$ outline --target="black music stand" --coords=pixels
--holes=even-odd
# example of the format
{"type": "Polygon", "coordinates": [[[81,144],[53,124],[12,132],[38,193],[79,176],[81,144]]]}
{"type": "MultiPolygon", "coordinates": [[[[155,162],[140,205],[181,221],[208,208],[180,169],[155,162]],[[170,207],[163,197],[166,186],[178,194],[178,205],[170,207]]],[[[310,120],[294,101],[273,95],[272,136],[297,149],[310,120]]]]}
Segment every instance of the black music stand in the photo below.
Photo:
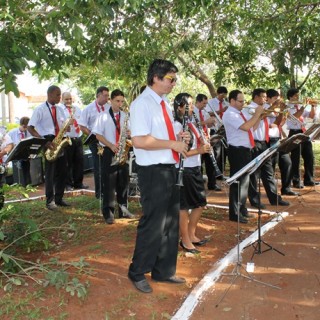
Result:
{"type": "MultiPolygon", "coordinates": [[[[237,223],[237,259],[236,266],[230,274],[223,274],[223,276],[233,276],[229,287],[227,288],[222,296],[216,304],[216,308],[224,298],[238,277],[242,277],[250,280],[276,289],[280,289],[281,288],[258,280],[253,278],[246,270],[242,265],[240,257],[240,204],[241,206],[240,199],[240,185],[239,180],[244,174],[248,174],[248,175],[252,173],[259,168],[261,164],[273,154],[277,149],[276,145],[268,149],[261,154],[250,162],[244,167],[233,175],[233,176],[226,180],[226,184],[230,185],[237,182],[238,188],[238,203],[237,218],[238,216],[237,223]],[[240,270],[242,267],[246,271],[247,275],[242,274],[240,270]]],[[[261,239],[260,232],[260,228],[259,231],[259,236],[261,239]]]]}
{"type": "Polygon", "coordinates": [[[84,141],[83,143],[84,145],[88,145],[94,143],[98,143],[98,141],[96,137],[96,135],[91,132],[84,141]]]}
{"type": "Polygon", "coordinates": [[[30,137],[20,141],[12,150],[9,154],[5,162],[6,163],[7,163],[14,160],[25,160],[29,158],[34,158],[42,149],[42,148],[47,141],[45,138],[30,137]]]}

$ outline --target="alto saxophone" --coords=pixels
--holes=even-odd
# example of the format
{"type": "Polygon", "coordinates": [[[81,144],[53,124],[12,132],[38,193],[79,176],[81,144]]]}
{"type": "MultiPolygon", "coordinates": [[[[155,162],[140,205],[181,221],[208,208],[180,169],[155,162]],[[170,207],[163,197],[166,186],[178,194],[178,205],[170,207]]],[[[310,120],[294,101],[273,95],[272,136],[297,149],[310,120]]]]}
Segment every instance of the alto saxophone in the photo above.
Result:
{"type": "Polygon", "coordinates": [[[114,156],[112,160],[111,166],[118,165],[123,165],[127,162],[129,153],[129,150],[132,145],[131,141],[127,138],[127,134],[129,117],[129,113],[127,113],[125,117],[123,125],[121,129],[119,140],[118,151],[114,156]]]}
{"type": "Polygon", "coordinates": [[[58,135],[56,136],[52,142],[56,147],[54,150],[48,148],[45,152],[45,157],[47,161],[55,161],[65,146],[66,148],[67,144],[72,145],[72,141],[71,141],[70,137],[68,137],[64,138],[64,134],[67,132],[68,128],[73,120],[73,118],[69,118],[64,122],[62,127],[59,131],[58,135]]]}

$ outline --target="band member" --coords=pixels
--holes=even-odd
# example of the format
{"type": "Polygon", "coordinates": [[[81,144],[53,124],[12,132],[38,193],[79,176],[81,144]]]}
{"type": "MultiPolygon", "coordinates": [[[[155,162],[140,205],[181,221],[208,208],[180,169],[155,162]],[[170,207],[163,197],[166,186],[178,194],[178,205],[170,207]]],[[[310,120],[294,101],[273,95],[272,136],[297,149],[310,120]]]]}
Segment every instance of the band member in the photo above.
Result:
{"type": "Polygon", "coordinates": [[[83,184],[84,161],[83,156],[82,132],[78,123],[79,119],[80,121],[81,112],[80,108],[72,104],[72,96],[70,92],[64,92],[62,95],[62,100],[63,104],[62,106],[67,118],[73,118],[73,123],[70,127],[70,132],[67,132],[66,136],[69,136],[73,144],[67,146],[65,150],[67,157],[67,161],[68,167],[67,171],[66,190],[69,191],[73,189],[88,189],[88,186],[83,184]]]}
{"type": "Polygon", "coordinates": [[[187,132],[179,134],[179,139],[183,138],[183,141],[176,141],[176,136],[173,127],[173,119],[171,110],[168,103],[165,99],[165,95],[171,92],[177,81],[176,74],[178,70],[174,64],[166,60],[157,59],[152,62],[148,70],[147,81],[148,86],[132,104],[130,110],[130,119],[131,133],[137,165],[138,182],[141,195],[141,201],[143,214],[138,224],[135,251],[129,269],[128,276],[137,289],[145,293],[151,293],[152,289],[144,275],[150,272],[153,280],[171,283],[184,283],[185,279],[175,276],[176,268],[179,232],[179,188],[176,184],[177,172],[175,164],[179,162],[179,153],[186,157],[190,136],[187,132]]]}
{"type": "MultiPolygon", "coordinates": [[[[104,86],[100,86],[96,91],[96,100],[91,103],[85,107],[82,111],[81,116],[79,122],[80,128],[83,133],[89,136],[94,125],[96,120],[101,113],[108,112],[110,105],[107,103],[109,99],[109,89],[104,86]]],[[[92,154],[94,171],[95,195],[97,199],[101,199],[101,171],[99,158],[98,151],[98,147],[97,140],[93,139],[89,146],[92,154]]]]}
{"type": "MultiPolygon", "coordinates": [[[[281,151],[274,154],[271,159],[272,160],[273,170],[275,171],[276,162],[278,163],[281,176],[281,194],[286,195],[293,196],[298,194],[290,189],[291,177],[291,171],[292,165],[290,155],[281,151]]],[[[286,120],[282,113],[270,113],[269,119],[270,125],[269,131],[270,145],[271,146],[278,142],[281,138],[282,132],[282,127],[286,120]]],[[[274,105],[277,107],[281,106],[280,99],[279,101],[280,95],[277,90],[272,89],[266,90],[267,98],[267,102],[264,106],[265,109],[268,109],[274,105]]]]}
{"type": "MultiPolygon", "coordinates": [[[[11,138],[14,145],[17,145],[20,141],[25,139],[32,135],[28,134],[27,127],[28,123],[30,119],[27,117],[22,117],[20,120],[20,124],[18,128],[15,128],[9,131],[8,134],[11,138]]],[[[28,159],[24,159],[20,160],[15,160],[11,162],[13,162],[13,166],[15,166],[19,169],[21,169],[22,175],[22,180],[18,182],[23,186],[25,187],[29,184],[31,184],[30,165],[30,160],[28,159]]]]}
{"type": "MultiPolygon", "coordinates": [[[[246,118],[242,112],[242,109],[245,101],[243,93],[238,90],[234,90],[229,93],[229,101],[230,105],[223,117],[223,122],[226,132],[227,140],[229,147],[228,157],[230,166],[230,177],[231,177],[249,163],[252,159],[252,149],[254,146],[253,130],[259,125],[260,120],[260,116],[263,111],[263,106],[261,105],[257,106],[255,114],[250,118],[246,118]]],[[[248,222],[247,218],[251,217],[246,208],[246,202],[248,194],[249,180],[249,175],[245,173],[238,179],[239,185],[235,183],[231,184],[229,192],[229,220],[234,221],[238,221],[238,213],[240,213],[239,218],[240,223],[246,223],[248,222]]]]}
{"type": "MultiPolygon", "coordinates": [[[[219,134],[219,129],[223,126],[222,119],[224,113],[227,109],[229,103],[225,100],[227,96],[228,92],[227,88],[223,86],[217,87],[217,95],[214,99],[209,99],[205,109],[209,114],[217,119],[217,125],[211,128],[210,135],[219,134]]],[[[215,143],[213,147],[216,159],[220,170],[223,172],[225,167],[227,155],[227,150],[226,145],[223,141],[219,140],[219,141],[215,143]]],[[[222,176],[216,179],[224,178],[222,176]]]]}
{"type": "Polygon", "coordinates": [[[13,143],[10,136],[6,133],[6,129],[4,127],[0,127],[0,211],[3,207],[4,203],[4,194],[2,188],[3,185],[5,181],[4,181],[6,170],[6,165],[3,163],[7,160],[7,155],[12,151],[13,147],[13,143]]]}
{"type": "MultiPolygon", "coordinates": [[[[312,142],[309,140],[307,140],[291,151],[292,170],[291,175],[292,179],[293,187],[302,189],[305,186],[313,186],[319,183],[314,181],[314,158],[312,146],[312,142]],[[300,164],[300,155],[302,156],[304,163],[304,178],[303,176],[304,184],[300,180],[300,176],[299,172],[300,164]]],[[[308,118],[314,119],[315,115],[315,107],[313,104],[310,111],[305,110],[305,108],[298,103],[299,99],[299,90],[294,88],[290,88],[287,93],[287,98],[289,101],[288,107],[291,114],[299,120],[299,121],[294,122],[288,118],[287,122],[287,126],[289,130],[289,137],[295,134],[304,132],[305,119],[308,118]]]]}
{"type": "MultiPolygon", "coordinates": [[[[215,123],[214,117],[211,117],[204,109],[208,101],[207,97],[203,94],[198,94],[196,98],[195,106],[194,111],[201,124],[203,128],[203,131],[209,142],[210,133],[210,129],[215,123]]],[[[206,153],[202,155],[202,161],[205,165],[206,173],[208,180],[208,185],[207,183],[208,190],[221,191],[221,189],[216,183],[216,179],[213,166],[212,161],[209,154],[206,153]]]]}
{"type": "MultiPolygon", "coordinates": [[[[46,139],[45,149],[49,149],[54,150],[57,146],[52,142],[59,132],[67,118],[62,107],[57,105],[61,99],[61,89],[57,86],[53,85],[48,88],[47,93],[47,101],[35,108],[28,124],[28,130],[31,135],[38,138],[42,137],[46,139]]],[[[45,183],[46,205],[49,210],[55,210],[59,206],[70,206],[63,199],[64,194],[67,163],[65,152],[63,152],[53,161],[48,161],[45,157],[45,183]]]]}
{"type": "MultiPolygon", "coordinates": [[[[201,154],[210,152],[210,145],[204,143],[201,138],[200,134],[195,126],[190,122],[187,123],[188,129],[192,136],[190,149],[187,153],[187,158],[184,159],[183,164],[183,186],[180,187],[180,218],[179,222],[181,238],[180,245],[185,251],[194,254],[200,253],[201,252],[194,247],[204,245],[207,241],[206,239],[200,240],[196,235],[196,228],[204,207],[207,203],[206,200],[203,176],[201,172],[201,154]],[[189,214],[189,210],[192,212],[189,214]]],[[[190,117],[192,115],[193,107],[192,97],[187,93],[180,93],[175,97],[174,102],[175,130],[179,133],[183,128],[183,119],[185,115],[187,104],[189,108],[188,111],[190,117]]]]}
{"type": "MultiPolygon", "coordinates": [[[[271,158],[267,158],[257,171],[250,175],[249,198],[251,205],[258,208],[262,208],[266,207],[261,202],[260,197],[260,193],[258,189],[257,182],[260,176],[271,206],[272,205],[286,206],[290,204],[284,200],[277,194],[277,190],[271,158]]],[[[269,135],[269,123],[268,118],[264,115],[260,121],[258,126],[253,133],[255,146],[252,151],[252,157],[255,158],[268,149],[270,140],[269,135]]],[[[254,111],[259,106],[263,106],[266,102],[267,95],[265,90],[261,88],[253,89],[252,98],[252,102],[244,112],[245,118],[250,118],[251,116],[248,110],[254,111]]]]}
{"type": "Polygon", "coordinates": [[[103,184],[102,182],[103,205],[102,212],[107,224],[114,224],[115,202],[115,192],[118,205],[119,213],[119,217],[134,218],[134,215],[129,212],[127,208],[127,198],[129,183],[129,166],[127,163],[123,164],[118,163],[112,164],[116,155],[126,153],[125,158],[129,152],[126,146],[127,136],[130,135],[128,124],[128,117],[126,113],[120,110],[120,109],[124,102],[124,93],[117,89],[111,92],[111,106],[107,113],[102,113],[98,118],[92,130],[100,144],[104,148],[102,159],[103,165],[101,169],[103,184]]]}

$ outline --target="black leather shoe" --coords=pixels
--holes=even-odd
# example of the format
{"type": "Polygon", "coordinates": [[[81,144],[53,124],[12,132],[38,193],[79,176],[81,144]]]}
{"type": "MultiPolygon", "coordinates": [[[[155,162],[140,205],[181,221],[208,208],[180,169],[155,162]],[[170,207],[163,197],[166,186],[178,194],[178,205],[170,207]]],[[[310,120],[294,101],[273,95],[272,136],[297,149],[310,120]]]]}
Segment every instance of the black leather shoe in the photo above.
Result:
{"type": "Polygon", "coordinates": [[[174,275],[167,279],[160,280],[156,279],[153,278],[153,280],[160,282],[165,282],[175,284],[181,284],[186,282],[186,280],[184,278],[180,277],[178,277],[174,275]]]}
{"type": "MultiPolygon", "coordinates": [[[[239,220],[239,222],[243,224],[247,224],[248,222],[248,221],[244,216],[240,215],[239,220]]],[[[234,216],[230,216],[229,219],[231,221],[237,222],[238,220],[238,216],[236,215],[234,216]]]]}
{"type": "MultiPolygon", "coordinates": [[[[278,205],[281,206],[289,206],[290,204],[290,203],[281,199],[281,200],[278,201],[278,205]]],[[[277,203],[271,202],[273,203],[269,203],[272,205],[277,205],[277,203]]]]}
{"type": "Polygon", "coordinates": [[[196,248],[190,249],[185,247],[182,241],[180,241],[179,245],[180,243],[180,245],[183,249],[185,251],[189,253],[196,254],[198,254],[202,251],[197,250],[196,248]]]}
{"type": "Polygon", "coordinates": [[[110,215],[108,218],[105,218],[106,223],[109,224],[114,224],[115,221],[114,216],[111,212],[110,215]]]}
{"type": "Polygon", "coordinates": [[[59,201],[61,202],[55,202],[57,206],[65,207],[69,207],[71,205],[67,203],[63,200],[59,201]]]}
{"type": "Polygon", "coordinates": [[[266,207],[264,204],[260,203],[261,204],[255,203],[251,203],[251,206],[256,208],[259,209],[265,209],[266,207]]]}
{"type": "Polygon", "coordinates": [[[209,243],[209,239],[203,239],[197,242],[192,242],[193,245],[197,246],[201,246],[207,243],[208,241],[209,243]]]}
{"type": "Polygon", "coordinates": [[[315,186],[320,184],[319,182],[311,181],[309,182],[305,182],[304,185],[307,186],[315,186]]]}
{"type": "Polygon", "coordinates": [[[213,185],[215,186],[208,186],[208,190],[219,191],[223,190],[217,185],[213,185]]]}
{"type": "Polygon", "coordinates": [[[303,189],[304,187],[304,186],[301,182],[297,181],[299,182],[293,182],[293,187],[299,189],[303,189]]]}
{"type": "Polygon", "coordinates": [[[255,216],[256,215],[249,213],[246,209],[246,211],[241,212],[241,215],[245,218],[254,218],[255,216]]]}
{"type": "Polygon", "coordinates": [[[90,186],[86,185],[83,184],[79,186],[75,186],[74,189],[88,189],[89,187],[90,186]]]}
{"type": "Polygon", "coordinates": [[[132,282],[135,287],[140,291],[144,293],[151,293],[153,291],[147,280],[145,279],[138,281],[134,281],[129,278],[132,282]]]}
{"type": "Polygon", "coordinates": [[[297,192],[295,192],[291,190],[287,191],[285,191],[281,192],[281,195],[293,196],[297,196],[300,194],[297,192]]]}

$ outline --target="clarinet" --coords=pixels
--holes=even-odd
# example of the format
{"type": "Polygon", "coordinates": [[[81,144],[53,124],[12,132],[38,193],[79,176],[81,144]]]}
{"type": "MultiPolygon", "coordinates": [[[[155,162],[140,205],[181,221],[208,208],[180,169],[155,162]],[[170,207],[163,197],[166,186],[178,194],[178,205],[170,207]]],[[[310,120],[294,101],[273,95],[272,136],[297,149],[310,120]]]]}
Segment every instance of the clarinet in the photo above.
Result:
{"type": "MultiPolygon", "coordinates": [[[[181,153],[179,159],[179,166],[177,178],[176,185],[179,186],[183,186],[183,181],[184,163],[184,157],[181,153]]],[[[185,112],[183,118],[182,125],[182,129],[184,133],[187,130],[189,118],[189,106],[187,103],[185,107],[185,112]]]]}
{"type": "Polygon", "coordinates": [[[204,142],[207,142],[210,146],[210,153],[209,153],[211,161],[212,161],[215,177],[219,177],[222,176],[222,173],[219,168],[217,162],[215,158],[213,149],[210,143],[210,141],[207,141],[203,129],[197,116],[194,111],[192,113],[197,127],[204,142]]]}

